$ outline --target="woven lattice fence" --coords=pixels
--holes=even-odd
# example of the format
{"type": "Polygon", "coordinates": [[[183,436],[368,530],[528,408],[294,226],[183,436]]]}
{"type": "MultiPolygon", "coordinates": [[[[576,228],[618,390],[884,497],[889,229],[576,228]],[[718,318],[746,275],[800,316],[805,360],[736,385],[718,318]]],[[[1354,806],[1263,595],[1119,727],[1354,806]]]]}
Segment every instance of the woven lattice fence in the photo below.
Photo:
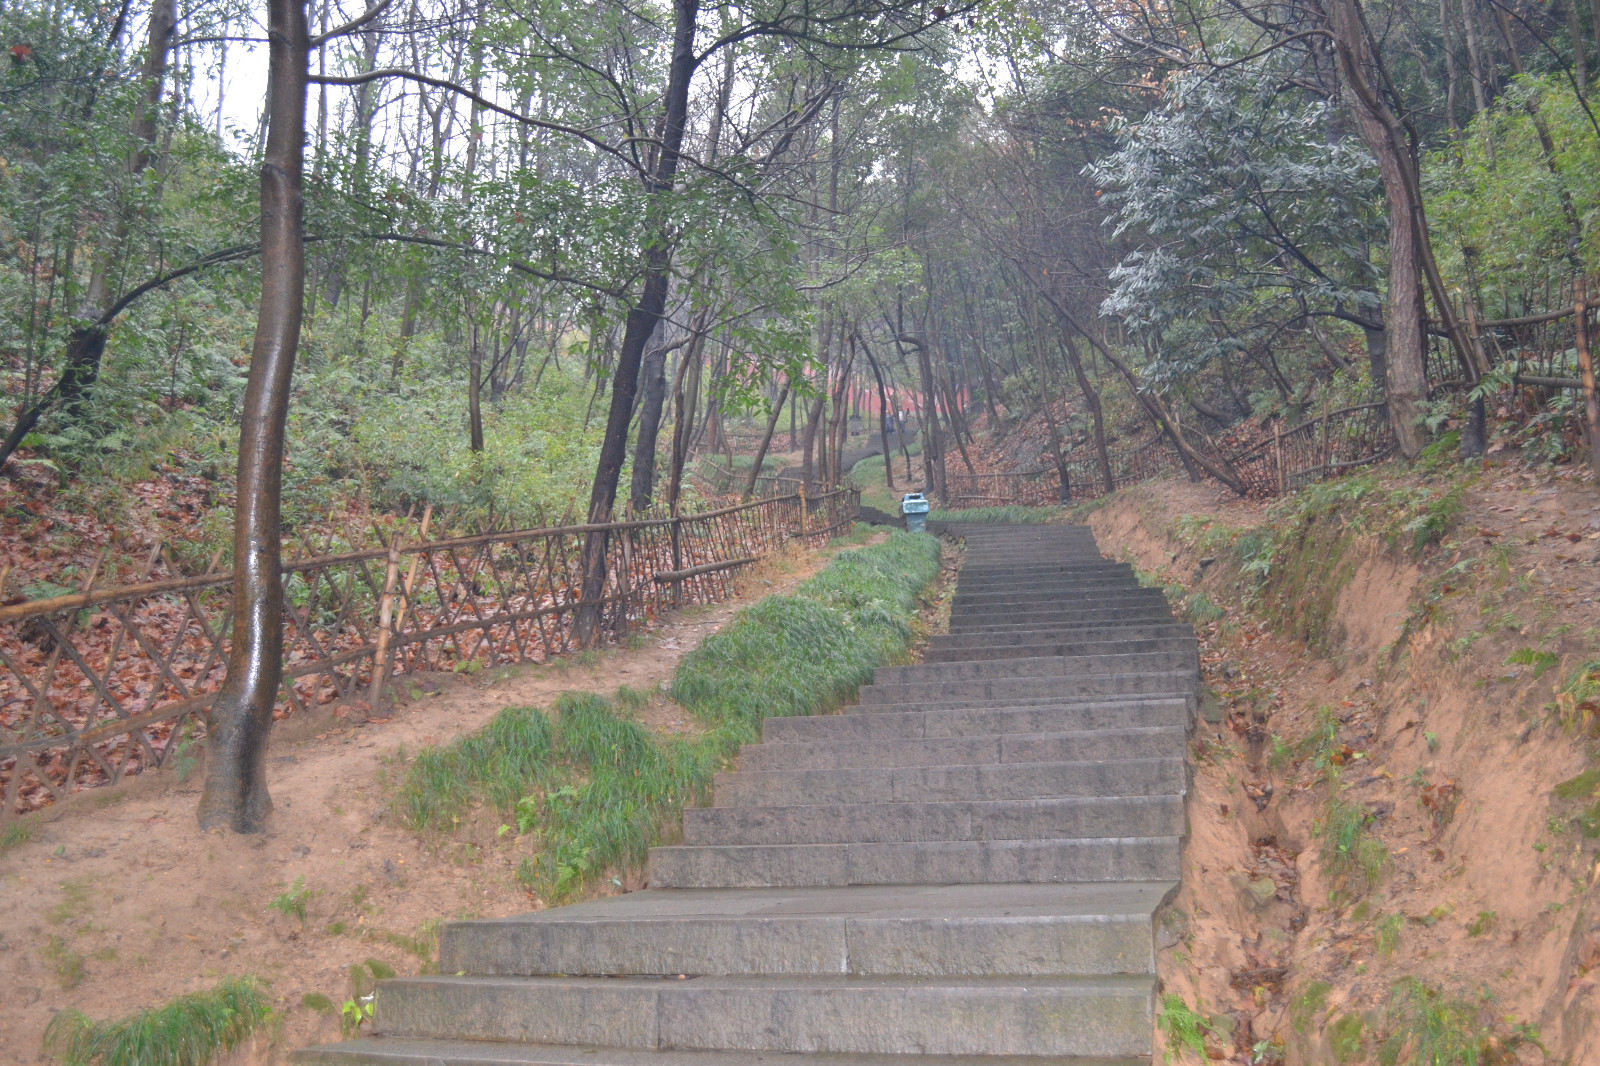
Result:
{"type": "MultiPolygon", "coordinates": [[[[671,606],[711,602],[729,595],[732,572],[794,540],[816,544],[848,528],[859,509],[859,491],[844,488],[807,499],[795,493],[700,514],[608,524],[499,532],[409,544],[397,539],[382,547],[290,560],[283,565],[285,680],[276,714],[281,719],[314,705],[364,700],[376,705],[385,677],[398,673],[544,661],[571,650],[583,543],[593,530],[607,533],[608,577],[601,608],[604,630],[615,637],[671,606]]],[[[41,808],[69,793],[168,766],[204,734],[206,714],[226,675],[232,608],[232,574],[214,571],[0,607],[0,821],[41,808]]]]}

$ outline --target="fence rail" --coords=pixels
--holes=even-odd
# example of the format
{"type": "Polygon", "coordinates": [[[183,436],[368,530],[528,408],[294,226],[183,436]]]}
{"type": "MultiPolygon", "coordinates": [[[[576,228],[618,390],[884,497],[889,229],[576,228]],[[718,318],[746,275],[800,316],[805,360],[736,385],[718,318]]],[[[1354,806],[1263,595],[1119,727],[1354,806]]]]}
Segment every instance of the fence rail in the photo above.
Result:
{"type": "MultiPolygon", "coordinates": [[[[608,578],[601,604],[604,630],[615,637],[666,608],[727,597],[734,570],[793,541],[819,543],[851,523],[859,509],[859,490],[845,487],[807,499],[797,493],[671,518],[488,533],[408,544],[395,537],[387,546],[288,561],[283,565],[285,682],[274,717],[283,718],[319,704],[367,700],[376,707],[386,677],[422,670],[471,669],[517,662],[542,662],[571,650],[583,543],[591,531],[608,532],[608,578]]],[[[232,617],[232,574],[215,572],[97,590],[0,607],[0,823],[41,808],[72,793],[171,765],[204,735],[206,714],[225,677],[232,617]]]]}

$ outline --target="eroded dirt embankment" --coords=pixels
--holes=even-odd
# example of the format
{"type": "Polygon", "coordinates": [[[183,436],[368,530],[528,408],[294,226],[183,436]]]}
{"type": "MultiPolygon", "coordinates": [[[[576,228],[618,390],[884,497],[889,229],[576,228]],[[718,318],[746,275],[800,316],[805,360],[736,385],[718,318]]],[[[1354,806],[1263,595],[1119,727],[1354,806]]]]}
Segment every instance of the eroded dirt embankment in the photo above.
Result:
{"type": "Polygon", "coordinates": [[[1164,991],[1198,1007],[1208,1056],[1240,1062],[1339,1063],[1423,1060],[1430,1039],[1455,1040],[1489,1062],[1600,1062],[1594,968],[1600,961],[1600,763],[1594,741],[1600,704],[1600,496],[1586,477],[1556,478],[1509,465],[1474,473],[1384,473],[1316,487],[1270,509],[1185,483],[1155,483],[1126,490],[1087,516],[1105,552],[1127,558],[1162,584],[1201,634],[1204,679],[1212,693],[1196,735],[1184,884],[1162,925],[1160,965],[1164,991]]]}

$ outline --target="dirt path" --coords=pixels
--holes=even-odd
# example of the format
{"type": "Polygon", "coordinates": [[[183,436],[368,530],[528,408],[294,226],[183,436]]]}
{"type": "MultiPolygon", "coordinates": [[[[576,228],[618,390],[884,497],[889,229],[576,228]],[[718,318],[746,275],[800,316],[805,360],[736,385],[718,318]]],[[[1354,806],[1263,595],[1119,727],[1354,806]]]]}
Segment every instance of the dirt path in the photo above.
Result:
{"type": "MultiPolygon", "coordinates": [[[[288,1049],[339,1036],[337,1017],[301,1005],[305,995],[319,993],[338,1005],[351,995],[349,968],[376,957],[400,973],[415,973],[433,955],[432,930],[440,919],[511,914],[537,906],[512,876],[522,853],[517,846],[430,845],[387,819],[387,801],[399,752],[448,741],[481,725],[506,705],[547,705],[558,692],[657,688],[669,679],[679,660],[755,598],[790,591],[835,553],[794,549],[745,572],[736,599],[661,619],[629,648],[616,648],[551,665],[502,668],[471,677],[430,675],[399,678],[400,706],[387,722],[360,726],[327,716],[280,726],[270,756],[275,813],[271,830],[256,837],[199,833],[193,820],[201,776],[152,775],[119,789],[79,797],[33,825],[32,840],[0,855],[0,1046],[8,1063],[41,1063],[40,1036],[56,1011],[71,1006],[99,1019],[154,1005],[232,975],[253,974],[267,979],[285,1024],[276,1042],[261,1041],[241,1062],[283,1062],[288,1049]],[[305,921],[269,909],[268,903],[298,883],[309,893],[305,921]]],[[[640,712],[644,723],[663,732],[688,727],[677,706],[659,699],[640,712]]]]}

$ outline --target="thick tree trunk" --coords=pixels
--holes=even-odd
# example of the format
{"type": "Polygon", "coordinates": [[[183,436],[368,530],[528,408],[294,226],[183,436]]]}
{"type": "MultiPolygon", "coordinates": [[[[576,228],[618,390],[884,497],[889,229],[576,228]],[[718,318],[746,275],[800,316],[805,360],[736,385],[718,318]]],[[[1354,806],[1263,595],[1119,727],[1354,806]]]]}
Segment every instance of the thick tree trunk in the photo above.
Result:
{"type": "Polygon", "coordinates": [[[1402,144],[1397,144],[1383,113],[1388,107],[1374,93],[1370,73],[1374,67],[1370,46],[1355,0],[1325,0],[1344,76],[1352,88],[1351,105],[1364,141],[1377,159],[1388,208],[1388,285],[1386,319],[1387,396],[1390,416],[1400,452],[1409,459],[1418,457],[1426,441],[1421,421],[1427,396],[1425,337],[1421,295],[1420,233],[1406,170],[1413,165],[1402,144]]]}
{"type": "MultiPolygon", "coordinates": [[[[612,381],[612,399],[591,495],[588,520],[592,524],[605,524],[612,518],[644,348],[664,310],[670,279],[672,252],[669,237],[664,231],[646,253],[643,289],[628,318],[612,381]]],[[[694,46],[699,0],[673,0],[674,42],[665,97],[660,151],[646,190],[663,198],[674,186],[686,124],[690,86],[696,66],[694,46]]],[[[578,646],[590,647],[599,642],[602,604],[607,576],[607,531],[589,532],[583,549],[582,584],[573,637],[578,646]]]]}
{"type": "Polygon", "coordinates": [[[802,434],[801,448],[802,452],[802,482],[808,486],[812,483],[814,470],[814,455],[818,431],[826,406],[826,396],[825,392],[817,397],[808,415],[802,434]]]}
{"type": "Polygon", "coordinates": [[[665,344],[658,344],[644,359],[641,373],[644,384],[635,446],[631,485],[631,504],[635,514],[642,514],[650,507],[654,491],[656,456],[660,423],[665,401],[667,352],[665,344]]]}
{"type": "Polygon", "coordinates": [[[196,816],[202,828],[226,826],[243,833],[261,831],[272,808],[264,769],[267,740],[282,676],[281,489],[285,426],[294,364],[303,317],[305,280],[302,181],[309,40],[303,0],[269,0],[269,126],[260,182],[262,267],[260,306],[241,418],[234,529],[233,611],[227,677],[210,713],[205,785],[196,816]]]}
{"type": "Polygon", "coordinates": [[[756,483],[777,427],[781,413],[790,391],[790,383],[786,380],[783,384],[768,419],[763,436],[758,446],[751,469],[743,490],[742,498],[747,501],[753,496],[756,483]]]}

